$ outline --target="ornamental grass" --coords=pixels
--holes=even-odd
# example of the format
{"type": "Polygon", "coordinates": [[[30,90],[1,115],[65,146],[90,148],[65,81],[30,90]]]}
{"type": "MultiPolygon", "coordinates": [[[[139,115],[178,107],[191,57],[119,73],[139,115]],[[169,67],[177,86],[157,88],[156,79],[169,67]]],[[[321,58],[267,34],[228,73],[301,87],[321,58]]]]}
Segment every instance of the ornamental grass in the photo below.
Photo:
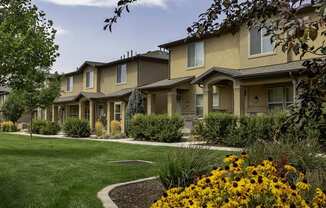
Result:
{"type": "Polygon", "coordinates": [[[193,208],[233,208],[237,207],[250,208],[254,207],[277,208],[302,208],[306,207],[319,208],[326,208],[326,192],[319,188],[314,191],[314,195],[311,200],[307,199],[305,195],[311,187],[304,174],[291,165],[281,161],[265,160],[257,165],[250,164],[248,157],[246,153],[242,153],[240,156],[230,155],[224,159],[225,167],[221,168],[216,168],[207,176],[197,179],[195,183],[185,188],[179,187],[170,189],[157,201],[152,206],[152,208],[182,208],[186,207],[193,208]]]}

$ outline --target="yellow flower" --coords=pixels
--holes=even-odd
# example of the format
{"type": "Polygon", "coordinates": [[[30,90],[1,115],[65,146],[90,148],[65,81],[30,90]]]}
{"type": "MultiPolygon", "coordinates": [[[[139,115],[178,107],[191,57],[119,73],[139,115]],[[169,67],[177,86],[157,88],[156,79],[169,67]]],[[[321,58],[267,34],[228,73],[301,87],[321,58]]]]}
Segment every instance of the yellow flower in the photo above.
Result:
{"type": "Polygon", "coordinates": [[[284,168],[287,172],[296,172],[296,168],[291,165],[285,165],[284,168]]]}

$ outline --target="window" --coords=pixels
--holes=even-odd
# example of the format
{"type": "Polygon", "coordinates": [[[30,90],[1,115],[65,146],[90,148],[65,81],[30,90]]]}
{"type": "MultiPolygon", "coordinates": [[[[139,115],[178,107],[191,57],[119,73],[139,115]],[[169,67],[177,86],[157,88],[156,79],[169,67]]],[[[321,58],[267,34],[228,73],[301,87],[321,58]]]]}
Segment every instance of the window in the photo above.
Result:
{"type": "Polygon", "coordinates": [[[196,97],[196,115],[200,117],[204,116],[203,115],[203,95],[201,94],[197,94],[196,97]]]}
{"type": "Polygon", "coordinates": [[[93,88],[94,86],[93,87],[94,77],[94,72],[92,71],[87,71],[86,74],[86,88],[93,88]]]}
{"type": "Polygon", "coordinates": [[[276,112],[285,110],[290,105],[293,103],[293,93],[292,88],[288,87],[274,87],[276,88],[272,88],[268,89],[268,107],[270,112],[276,112]]]}
{"type": "Polygon", "coordinates": [[[119,84],[126,83],[127,81],[127,65],[125,64],[121,65],[118,65],[117,70],[117,84],[119,84]]]}
{"type": "Polygon", "coordinates": [[[77,105],[71,105],[73,106],[69,106],[69,117],[78,118],[79,116],[79,106],[77,105]]]}
{"type": "Polygon", "coordinates": [[[120,103],[116,103],[114,106],[114,120],[119,121],[121,121],[121,104],[120,103]]]}
{"type": "Polygon", "coordinates": [[[272,44],[270,38],[271,38],[270,34],[269,36],[266,36],[266,29],[264,28],[263,27],[260,31],[258,28],[254,28],[250,30],[250,55],[256,55],[273,52],[274,45],[272,44]]]}
{"type": "Polygon", "coordinates": [[[188,45],[187,54],[187,67],[189,68],[203,66],[204,64],[204,43],[202,42],[195,42],[197,43],[192,43],[188,45]]]}
{"type": "Polygon", "coordinates": [[[69,77],[67,79],[67,92],[72,92],[73,90],[73,76],[69,77]]]}

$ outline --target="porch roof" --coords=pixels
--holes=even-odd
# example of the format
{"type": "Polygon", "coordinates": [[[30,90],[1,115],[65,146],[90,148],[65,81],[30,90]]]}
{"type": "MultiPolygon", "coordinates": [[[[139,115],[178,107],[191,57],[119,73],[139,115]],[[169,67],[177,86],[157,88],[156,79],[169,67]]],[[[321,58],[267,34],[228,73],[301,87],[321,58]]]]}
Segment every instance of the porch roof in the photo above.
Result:
{"type": "Polygon", "coordinates": [[[94,93],[90,92],[82,92],[77,95],[73,96],[61,96],[55,99],[54,103],[60,103],[73,102],[77,101],[80,97],[84,97],[89,100],[94,99],[105,97],[106,96],[102,93],[98,92],[94,93]]]}
{"type": "Polygon", "coordinates": [[[76,100],[77,96],[61,96],[59,97],[54,100],[54,103],[61,103],[72,102],[76,100]]]}
{"type": "Polygon", "coordinates": [[[130,94],[131,94],[134,89],[135,88],[126,88],[128,89],[124,89],[108,94],[103,97],[106,98],[113,98],[126,96],[130,94]]]}
{"type": "Polygon", "coordinates": [[[202,74],[192,81],[192,84],[199,84],[203,82],[209,77],[215,74],[220,74],[228,76],[235,79],[244,79],[257,78],[269,76],[287,74],[291,72],[296,72],[304,68],[302,65],[304,61],[296,61],[287,63],[283,64],[279,64],[266,66],[257,67],[242,69],[233,69],[214,67],[202,74]]]}
{"type": "Polygon", "coordinates": [[[145,90],[154,89],[168,89],[184,83],[190,82],[194,77],[192,76],[188,77],[186,77],[171,79],[167,79],[163,80],[147,85],[141,87],[139,88],[145,90]]]}

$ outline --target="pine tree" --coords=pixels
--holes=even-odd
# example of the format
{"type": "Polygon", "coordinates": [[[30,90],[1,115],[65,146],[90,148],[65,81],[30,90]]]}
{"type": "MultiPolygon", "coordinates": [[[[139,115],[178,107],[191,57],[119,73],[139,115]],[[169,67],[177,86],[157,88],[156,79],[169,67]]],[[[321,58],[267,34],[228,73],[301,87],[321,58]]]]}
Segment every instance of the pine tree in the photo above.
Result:
{"type": "Polygon", "coordinates": [[[130,125],[132,117],[136,114],[144,114],[145,112],[145,106],[144,102],[145,98],[141,91],[137,89],[134,89],[130,96],[127,107],[126,118],[126,131],[128,134],[128,129],[130,125]]]}

